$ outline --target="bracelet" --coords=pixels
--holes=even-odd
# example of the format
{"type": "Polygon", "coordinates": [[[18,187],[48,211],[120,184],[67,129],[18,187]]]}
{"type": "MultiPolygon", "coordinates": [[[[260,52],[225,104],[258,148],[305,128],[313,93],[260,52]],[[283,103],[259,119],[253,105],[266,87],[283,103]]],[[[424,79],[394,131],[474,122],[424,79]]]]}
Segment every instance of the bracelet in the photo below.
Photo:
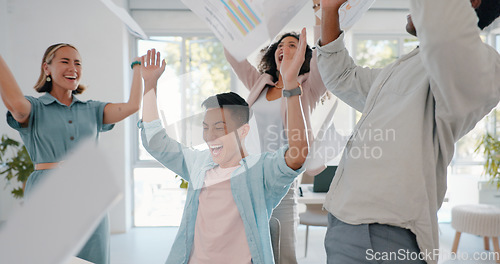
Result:
{"type": "Polygon", "coordinates": [[[135,65],[141,65],[141,62],[139,61],[135,61],[131,63],[131,69],[133,69],[135,65]]]}
{"type": "Polygon", "coordinates": [[[312,8],[314,9],[318,7],[320,7],[320,3],[317,3],[313,5],[312,8]]]}

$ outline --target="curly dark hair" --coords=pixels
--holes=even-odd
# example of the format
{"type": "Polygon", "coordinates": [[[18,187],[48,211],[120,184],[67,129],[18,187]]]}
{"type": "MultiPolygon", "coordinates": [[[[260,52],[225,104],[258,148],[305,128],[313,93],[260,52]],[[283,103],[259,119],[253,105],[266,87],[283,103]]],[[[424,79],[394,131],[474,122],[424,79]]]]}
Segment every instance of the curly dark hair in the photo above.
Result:
{"type": "MultiPolygon", "coordinates": [[[[261,50],[262,58],[258,66],[258,69],[262,75],[264,73],[270,74],[273,78],[273,82],[277,82],[279,78],[278,73],[277,65],[274,56],[279,44],[280,44],[283,39],[290,36],[295,38],[298,40],[301,34],[294,32],[290,32],[282,35],[277,42],[272,43],[271,45],[261,50]]],[[[299,72],[299,76],[300,75],[310,72],[310,63],[312,56],[312,49],[307,44],[305,56],[305,60],[299,72]]]]}
{"type": "Polygon", "coordinates": [[[478,28],[483,29],[492,23],[500,14],[500,0],[482,0],[480,6],[476,9],[475,10],[477,15],[479,19],[478,24],[478,28]]]}

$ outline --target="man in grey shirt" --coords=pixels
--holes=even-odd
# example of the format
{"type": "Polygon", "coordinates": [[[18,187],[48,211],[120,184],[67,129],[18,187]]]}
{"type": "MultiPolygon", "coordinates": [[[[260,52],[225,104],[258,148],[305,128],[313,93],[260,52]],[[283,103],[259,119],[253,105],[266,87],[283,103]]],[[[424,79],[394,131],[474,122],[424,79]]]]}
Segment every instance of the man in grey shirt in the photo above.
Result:
{"type": "Polygon", "coordinates": [[[369,263],[384,260],[417,263],[437,263],[439,251],[437,212],[443,201],[446,190],[446,172],[454,152],[454,144],[498,104],[500,97],[500,57],[497,51],[481,41],[480,31],[497,18],[500,12],[500,0],[410,0],[410,13],[406,30],[419,38],[421,46],[383,69],[371,69],[357,66],[343,44],[344,33],[340,30],[338,10],[345,0],[322,0],[322,34],[318,44],[318,65],[324,83],[329,91],[362,113],[344,152],[324,205],[329,212],[329,225],[325,241],[328,263],[369,263]]]}

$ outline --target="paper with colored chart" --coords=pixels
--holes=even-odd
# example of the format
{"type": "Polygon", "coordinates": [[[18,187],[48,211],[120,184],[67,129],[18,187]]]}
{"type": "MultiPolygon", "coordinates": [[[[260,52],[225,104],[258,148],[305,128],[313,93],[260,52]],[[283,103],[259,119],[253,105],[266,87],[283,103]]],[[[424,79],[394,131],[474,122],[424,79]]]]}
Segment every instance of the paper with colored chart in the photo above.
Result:
{"type": "MultiPolygon", "coordinates": [[[[340,26],[342,30],[346,30],[352,27],[362,16],[373,4],[376,0],[348,0],[343,4],[339,10],[339,18],[340,26]]],[[[316,12],[316,16],[318,16],[321,20],[321,9],[316,12]]]]}
{"type": "Polygon", "coordinates": [[[274,0],[270,1],[262,0],[181,0],[188,7],[204,21],[206,22],[218,39],[222,42],[225,47],[237,60],[242,61],[255,50],[260,47],[266,42],[275,37],[284,27],[302,8],[310,0],[290,0],[282,1],[274,0]]]}
{"type": "Polygon", "coordinates": [[[30,194],[22,207],[12,213],[0,229],[0,264],[48,264],[89,263],[73,257],[78,253],[113,203],[121,198],[120,188],[103,152],[95,145],[95,139],[82,141],[78,148],[70,155],[64,158],[65,160],[59,168],[49,172],[30,194]]]}

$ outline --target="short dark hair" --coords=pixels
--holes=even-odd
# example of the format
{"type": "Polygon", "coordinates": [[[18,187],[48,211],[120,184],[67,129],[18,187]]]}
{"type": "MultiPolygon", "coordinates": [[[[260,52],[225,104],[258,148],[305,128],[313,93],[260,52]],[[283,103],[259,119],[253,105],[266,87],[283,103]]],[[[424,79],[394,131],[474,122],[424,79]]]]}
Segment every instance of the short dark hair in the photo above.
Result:
{"type": "MultiPolygon", "coordinates": [[[[299,41],[300,34],[294,32],[290,32],[282,35],[277,42],[272,43],[269,47],[264,48],[260,51],[262,55],[262,58],[258,66],[258,68],[261,74],[266,73],[272,76],[274,82],[278,82],[278,71],[274,55],[281,41],[285,38],[290,36],[295,38],[299,41]]],[[[299,72],[299,76],[300,75],[310,72],[310,61],[312,57],[312,49],[307,44],[305,56],[305,60],[299,72]]]]}
{"type": "Polygon", "coordinates": [[[203,101],[201,105],[207,109],[218,108],[228,109],[231,110],[234,121],[236,121],[238,127],[248,123],[249,121],[250,112],[248,103],[240,96],[232,91],[227,93],[221,93],[210,97],[203,101]]]}
{"type": "Polygon", "coordinates": [[[475,10],[477,15],[479,19],[478,24],[479,29],[483,29],[491,24],[495,19],[499,17],[500,13],[500,0],[482,0],[480,6],[476,9],[475,10]]]}

